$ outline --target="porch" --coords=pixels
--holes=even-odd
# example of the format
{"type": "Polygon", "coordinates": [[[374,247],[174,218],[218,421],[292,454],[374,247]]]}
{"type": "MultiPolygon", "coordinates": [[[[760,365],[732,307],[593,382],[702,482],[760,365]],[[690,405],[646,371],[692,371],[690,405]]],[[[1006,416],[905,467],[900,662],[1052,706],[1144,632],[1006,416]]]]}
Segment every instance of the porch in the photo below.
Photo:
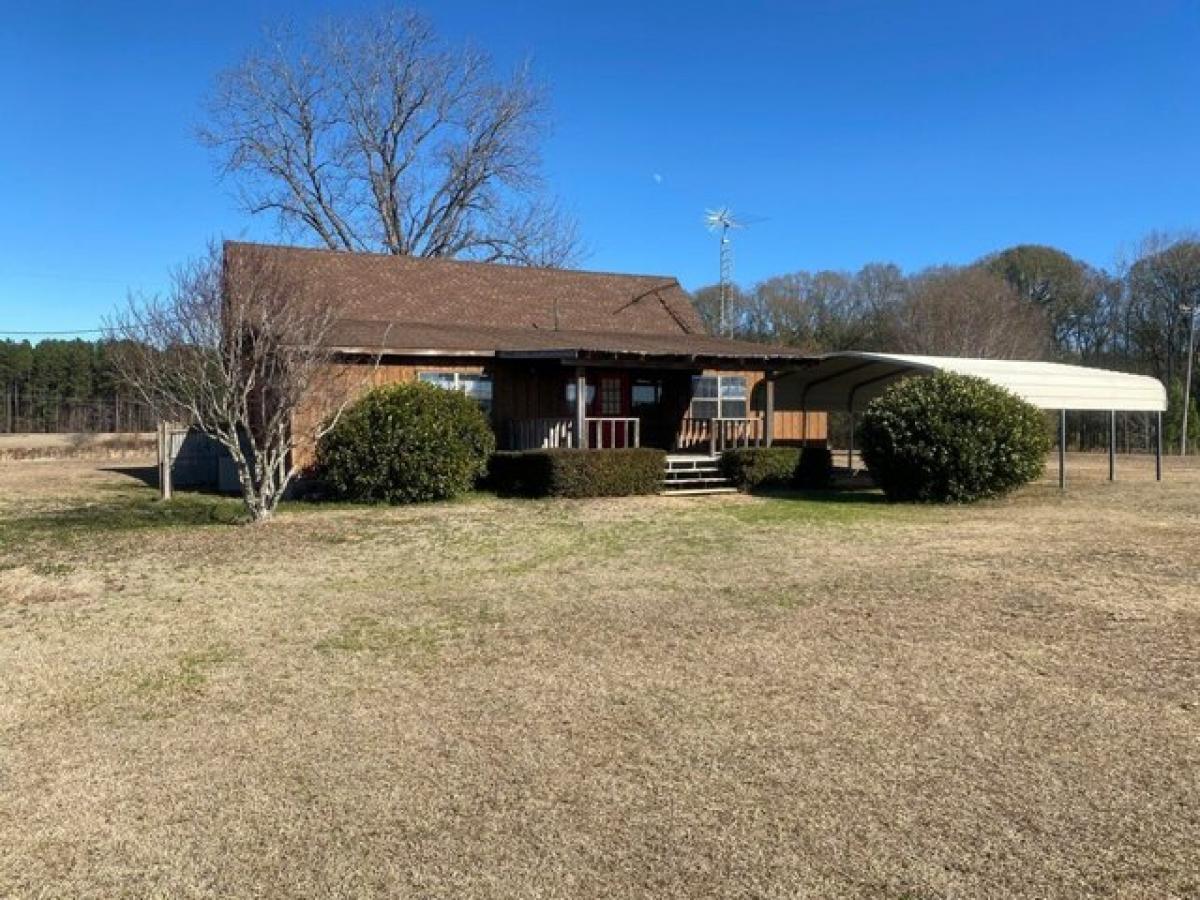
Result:
{"type": "Polygon", "coordinates": [[[551,416],[503,417],[496,423],[501,446],[510,451],[553,448],[610,449],[653,447],[673,452],[716,456],[730,448],[771,445],[773,439],[774,375],[753,373],[763,386],[757,391],[760,409],[751,409],[752,385],[744,373],[718,373],[695,370],[632,369],[577,367],[575,371],[539,371],[543,391],[548,380],[560,414],[551,416]]]}

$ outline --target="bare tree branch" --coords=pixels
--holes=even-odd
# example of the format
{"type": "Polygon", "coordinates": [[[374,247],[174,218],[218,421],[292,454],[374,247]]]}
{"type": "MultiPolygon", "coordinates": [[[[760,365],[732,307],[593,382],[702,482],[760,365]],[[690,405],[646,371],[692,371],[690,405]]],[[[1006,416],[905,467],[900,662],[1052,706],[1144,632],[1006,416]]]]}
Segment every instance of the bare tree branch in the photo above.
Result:
{"type": "Polygon", "coordinates": [[[235,179],[242,203],[251,214],[274,213],[284,227],[309,233],[327,247],[340,250],[379,250],[400,255],[462,257],[519,264],[561,266],[575,263],[580,253],[577,228],[543,192],[538,145],[545,132],[546,99],[524,64],[507,80],[492,77],[490,60],[476,49],[446,47],[426,20],[413,12],[393,11],[374,17],[345,19],[329,23],[301,42],[288,31],[272,36],[267,46],[220,76],[210,98],[201,141],[212,150],[221,174],[235,179]]]}
{"type": "Polygon", "coordinates": [[[335,320],[334,309],[310,296],[267,254],[224,255],[215,243],[204,256],[185,265],[174,274],[172,287],[166,296],[131,296],[125,307],[107,322],[107,331],[114,340],[115,364],[121,376],[161,419],[188,424],[213,437],[227,449],[235,463],[246,508],[254,521],[268,520],[297,473],[292,451],[299,441],[314,443],[336,421],[352,392],[330,394],[312,389],[328,370],[333,357],[326,339],[335,320]],[[328,409],[319,408],[325,397],[341,397],[328,409]],[[295,415],[303,406],[305,417],[295,415]]]}

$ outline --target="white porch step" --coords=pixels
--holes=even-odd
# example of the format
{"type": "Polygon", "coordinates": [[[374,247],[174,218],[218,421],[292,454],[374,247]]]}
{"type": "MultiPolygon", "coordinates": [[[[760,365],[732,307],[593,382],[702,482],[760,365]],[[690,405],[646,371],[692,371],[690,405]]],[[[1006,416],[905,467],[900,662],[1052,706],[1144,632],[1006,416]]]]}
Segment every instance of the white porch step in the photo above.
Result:
{"type": "Polygon", "coordinates": [[[717,457],[705,454],[668,454],[666,462],[661,493],[667,496],[736,493],[736,489],[727,478],[721,474],[717,457]]]}
{"type": "Polygon", "coordinates": [[[668,471],[685,471],[697,468],[716,468],[718,464],[718,457],[696,454],[668,454],[666,461],[666,467],[668,471]]]}

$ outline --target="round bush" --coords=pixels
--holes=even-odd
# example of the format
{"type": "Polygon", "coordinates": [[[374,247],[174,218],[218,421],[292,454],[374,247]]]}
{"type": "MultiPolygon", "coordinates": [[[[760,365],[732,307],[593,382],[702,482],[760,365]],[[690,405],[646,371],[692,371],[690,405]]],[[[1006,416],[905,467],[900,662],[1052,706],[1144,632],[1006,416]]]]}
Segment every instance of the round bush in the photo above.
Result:
{"type": "Polygon", "coordinates": [[[1006,390],[982,379],[948,373],[940,373],[926,377],[914,377],[893,385],[869,405],[863,417],[859,434],[862,456],[874,480],[892,501],[969,502],[982,498],[1000,496],[1040,476],[1051,445],[1047,423],[1041,411],[1006,390]]]}
{"type": "Polygon", "coordinates": [[[335,427],[319,442],[317,456],[319,475],[338,494],[348,499],[370,502],[407,503],[450,498],[471,489],[477,479],[486,473],[488,459],[495,448],[495,438],[480,407],[464,394],[421,383],[407,383],[373,389],[344,411],[335,427]]]}

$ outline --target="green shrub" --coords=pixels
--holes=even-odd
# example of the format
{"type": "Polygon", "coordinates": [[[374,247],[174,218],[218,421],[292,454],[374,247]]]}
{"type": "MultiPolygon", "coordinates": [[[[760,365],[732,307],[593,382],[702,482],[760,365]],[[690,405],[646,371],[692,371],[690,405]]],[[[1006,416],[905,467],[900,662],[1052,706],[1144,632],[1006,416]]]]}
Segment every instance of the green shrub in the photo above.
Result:
{"type": "Polygon", "coordinates": [[[800,452],[797,448],[782,446],[765,447],[745,447],[725,451],[720,458],[720,467],[723,475],[731,480],[740,489],[750,491],[765,487],[782,487],[792,485],[800,457],[800,452]]]}
{"type": "Polygon", "coordinates": [[[809,489],[825,489],[831,485],[833,460],[831,450],[827,447],[805,446],[801,452],[799,462],[795,474],[795,484],[799,487],[809,489]]]}
{"type": "Polygon", "coordinates": [[[374,389],[345,410],[335,427],[319,442],[317,454],[318,475],[331,489],[344,498],[369,502],[405,503],[445,499],[468,491],[486,471],[487,461],[495,446],[495,438],[480,407],[464,394],[421,383],[406,383],[374,389]]]}
{"type": "Polygon", "coordinates": [[[874,479],[891,501],[964,502],[1002,495],[1036,478],[1042,472],[1051,441],[1043,413],[1006,390],[982,379],[940,372],[932,376],[912,378],[893,385],[869,405],[863,417],[859,435],[862,457],[874,479]]]}
{"type": "Polygon", "coordinates": [[[501,494],[535,497],[559,497],[576,498],[622,496],[658,493],[662,487],[666,454],[660,450],[648,448],[598,450],[554,449],[494,454],[490,463],[489,484],[501,494]]]}

